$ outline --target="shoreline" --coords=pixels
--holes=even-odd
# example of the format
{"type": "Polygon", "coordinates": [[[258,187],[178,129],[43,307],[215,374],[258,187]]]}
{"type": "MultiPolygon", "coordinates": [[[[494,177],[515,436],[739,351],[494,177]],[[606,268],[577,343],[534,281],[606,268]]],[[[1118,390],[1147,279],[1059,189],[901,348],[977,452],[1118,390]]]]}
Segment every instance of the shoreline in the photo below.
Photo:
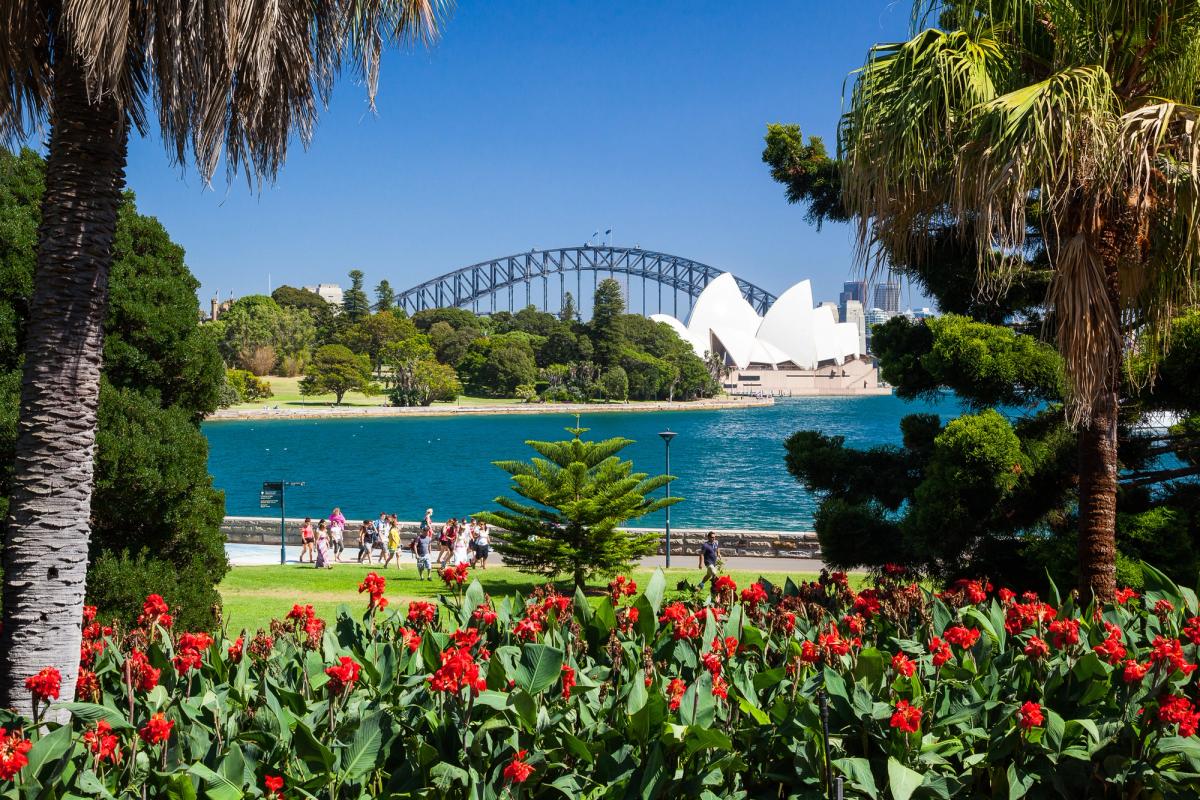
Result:
{"type": "Polygon", "coordinates": [[[377,406],[317,406],[300,408],[268,407],[245,409],[221,409],[207,416],[205,422],[286,419],[388,417],[438,417],[472,415],[610,413],[666,411],[711,410],[770,407],[775,404],[775,398],[725,397],[691,401],[641,401],[598,404],[556,403],[458,406],[454,405],[419,407],[377,406]]]}

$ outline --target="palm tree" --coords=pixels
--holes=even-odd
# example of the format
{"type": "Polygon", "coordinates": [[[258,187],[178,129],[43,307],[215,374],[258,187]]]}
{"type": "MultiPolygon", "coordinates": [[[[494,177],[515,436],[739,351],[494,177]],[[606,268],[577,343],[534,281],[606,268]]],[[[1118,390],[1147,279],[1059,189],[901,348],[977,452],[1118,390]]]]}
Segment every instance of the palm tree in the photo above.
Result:
{"type": "Polygon", "coordinates": [[[1039,237],[1053,269],[1047,301],[1069,378],[1068,417],[1079,429],[1079,555],[1081,592],[1107,599],[1115,590],[1118,399],[1124,348],[1131,331],[1163,332],[1174,307],[1193,300],[1197,260],[1197,181],[1200,177],[1197,94],[1200,83],[1200,3],[1190,0],[920,0],[915,10],[913,39],[874,47],[856,77],[839,133],[843,200],[855,223],[862,255],[870,262],[878,253],[919,253],[931,230],[952,226],[977,249],[980,287],[1002,285],[1039,237]]]}
{"type": "Polygon", "coordinates": [[[7,4],[0,18],[0,64],[7,83],[0,95],[0,128],[20,138],[49,121],[49,151],[33,300],[29,315],[14,475],[3,554],[3,628],[0,634],[0,705],[30,712],[30,700],[22,680],[48,664],[63,672],[62,696],[74,697],[86,574],[95,436],[107,285],[130,127],[145,133],[156,115],[163,141],[178,164],[193,160],[206,181],[223,159],[229,178],[242,171],[253,187],[274,177],[294,136],[307,145],[321,104],[325,104],[344,62],[353,62],[373,96],[383,45],[435,37],[444,0],[335,0],[262,4],[246,0],[200,0],[194,3],[144,2],[91,3],[84,0],[35,0],[7,4]]]}

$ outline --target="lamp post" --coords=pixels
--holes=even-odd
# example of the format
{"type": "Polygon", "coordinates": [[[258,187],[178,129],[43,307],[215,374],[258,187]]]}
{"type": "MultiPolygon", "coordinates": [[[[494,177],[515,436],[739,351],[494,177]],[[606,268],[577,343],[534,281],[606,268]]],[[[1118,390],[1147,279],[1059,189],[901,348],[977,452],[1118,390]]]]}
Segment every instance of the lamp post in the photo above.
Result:
{"type": "MultiPolygon", "coordinates": [[[[669,503],[665,508],[665,566],[669,569],[671,562],[670,510],[669,503]]],[[[665,473],[669,478],[670,474],[670,446],[671,440],[678,434],[668,429],[659,433],[665,444],[665,473]]],[[[670,481],[665,485],[666,493],[666,498],[669,500],[671,496],[670,489],[670,481]]]]}

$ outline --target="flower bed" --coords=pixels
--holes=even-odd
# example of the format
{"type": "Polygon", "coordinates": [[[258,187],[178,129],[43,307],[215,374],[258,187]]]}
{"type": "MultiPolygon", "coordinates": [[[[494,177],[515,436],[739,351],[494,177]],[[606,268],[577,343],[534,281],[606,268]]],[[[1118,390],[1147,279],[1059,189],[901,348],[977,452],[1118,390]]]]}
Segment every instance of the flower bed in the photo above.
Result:
{"type": "Polygon", "coordinates": [[[195,798],[284,797],[816,797],[827,791],[827,778],[842,777],[847,797],[1196,796],[1200,789],[1200,746],[1194,674],[1200,631],[1196,597],[1152,571],[1144,597],[1125,591],[1116,606],[1088,609],[964,581],[935,597],[892,570],[858,593],[837,573],[813,584],[738,587],[725,577],[705,602],[667,602],[661,572],[643,590],[619,577],[598,605],[543,589],[528,598],[491,599],[468,576],[450,575],[442,602],[388,606],[384,579],[371,574],[361,585],[368,611],[358,620],[347,610],[328,624],[299,604],[267,631],[217,638],[172,630],[169,609],[151,596],[136,628],[104,628],[88,613],[77,701],[57,704],[58,674],[47,669],[26,683],[38,701],[39,723],[0,715],[0,795],[17,798],[88,796],[195,798]],[[68,724],[48,721],[70,711],[68,724]]]}

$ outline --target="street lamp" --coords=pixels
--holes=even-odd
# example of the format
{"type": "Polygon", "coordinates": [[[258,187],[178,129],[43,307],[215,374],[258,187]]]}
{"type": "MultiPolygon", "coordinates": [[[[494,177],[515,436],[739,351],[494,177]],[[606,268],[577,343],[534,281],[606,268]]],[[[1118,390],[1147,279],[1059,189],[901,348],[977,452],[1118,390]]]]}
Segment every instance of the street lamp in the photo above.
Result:
{"type": "MultiPolygon", "coordinates": [[[[665,564],[666,568],[670,568],[671,558],[670,515],[670,504],[665,507],[665,564]]],[[[665,443],[665,473],[669,478],[670,474],[670,446],[671,440],[678,434],[669,430],[658,433],[665,443]]],[[[669,500],[671,496],[670,489],[670,482],[668,481],[665,487],[666,491],[666,499],[669,500]]]]}

